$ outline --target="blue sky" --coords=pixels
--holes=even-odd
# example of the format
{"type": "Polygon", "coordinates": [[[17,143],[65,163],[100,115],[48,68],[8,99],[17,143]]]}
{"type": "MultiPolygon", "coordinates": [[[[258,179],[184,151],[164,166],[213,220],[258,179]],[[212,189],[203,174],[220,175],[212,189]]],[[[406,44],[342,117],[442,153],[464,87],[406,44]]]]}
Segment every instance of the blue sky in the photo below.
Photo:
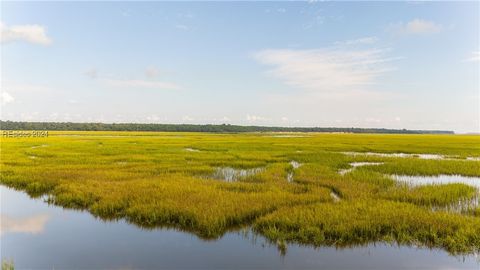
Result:
{"type": "Polygon", "coordinates": [[[1,120],[96,122],[196,123],[226,123],[248,125],[366,127],[422,129],[446,129],[461,132],[480,132],[479,2],[444,3],[440,2],[223,2],[163,2],[75,2],[21,3],[3,2],[1,18],[2,85],[1,120]]]}

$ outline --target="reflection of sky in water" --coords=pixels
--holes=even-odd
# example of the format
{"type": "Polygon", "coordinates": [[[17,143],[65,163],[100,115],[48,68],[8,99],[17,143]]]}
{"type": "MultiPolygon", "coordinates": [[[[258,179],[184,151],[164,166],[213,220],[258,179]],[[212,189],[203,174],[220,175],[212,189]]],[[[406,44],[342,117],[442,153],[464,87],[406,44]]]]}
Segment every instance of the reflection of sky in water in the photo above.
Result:
{"type": "Polygon", "coordinates": [[[217,168],[213,175],[213,178],[226,181],[227,182],[232,182],[237,181],[243,178],[257,174],[264,170],[264,168],[239,169],[237,169],[229,167],[220,167],[222,168],[217,168]]]}
{"type": "Polygon", "coordinates": [[[381,165],[384,163],[380,162],[354,162],[348,164],[352,167],[351,168],[339,170],[339,174],[344,175],[354,170],[355,168],[365,166],[374,166],[381,165]]]}
{"type": "Polygon", "coordinates": [[[317,249],[295,245],[289,245],[286,255],[282,257],[276,247],[268,244],[263,237],[236,232],[228,233],[217,241],[204,241],[191,234],[180,232],[170,229],[144,230],[124,222],[104,222],[83,211],[64,210],[58,207],[49,206],[40,200],[32,200],[25,194],[0,187],[2,205],[1,206],[2,215],[14,217],[38,217],[47,214],[50,218],[46,222],[42,231],[36,234],[26,233],[6,233],[1,236],[2,259],[13,259],[17,269],[31,268],[56,269],[74,268],[93,269],[126,269],[133,268],[156,269],[162,268],[175,269],[221,269],[232,268],[303,269],[307,268],[346,269],[403,269],[407,268],[426,269],[478,269],[478,264],[473,256],[462,258],[448,256],[446,252],[439,250],[418,249],[410,247],[394,247],[382,244],[371,245],[364,247],[339,250],[332,247],[317,249]]]}
{"type": "Polygon", "coordinates": [[[399,182],[403,182],[409,185],[413,186],[417,186],[435,184],[445,184],[460,183],[468,185],[475,187],[480,190],[480,177],[470,177],[458,175],[450,175],[428,176],[414,176],[398,175],[394,175],[393,178],[399,182]]]}
{"type": "Polygon", "coordinates": [[[368,152],[340,152],[346,155],[359,156],[371,156],[388,157],[405,158],[410,157],[424,159],[451,159],[451,158],[444,155],[436,154],[417,154],[397,153],[388,153],[368,152]]]}
{"type": "MultiPolygon", "coordinates": [[[[295,170],[301,167],[303,164],[300,163],[294,160],[293,160],[289,162],[290,166],[295,170]]],[[[287,180],[288,182],[292,182],[293,180],[293,172],[289,172],[287,175],[287,180]]]]}
{"type": "Polygon", "coordinates": [[[0,230],[0,234],[13,233],[34,233],[32,234],[41,233],[44,229],[44,227],[50,216],[46,214],[41,214],[35,215],[28,217],[13,217],[6,215],[1,214],[0,217],[0,222],[1,226],[0,230]]]}
{"type": "Polygon", "coordinates": [[[289,162],[291,163],[289,164],[294,168],[292,169],[297,169],[302,166],[302,164],[294,160],[293,160],[289,162]]]}

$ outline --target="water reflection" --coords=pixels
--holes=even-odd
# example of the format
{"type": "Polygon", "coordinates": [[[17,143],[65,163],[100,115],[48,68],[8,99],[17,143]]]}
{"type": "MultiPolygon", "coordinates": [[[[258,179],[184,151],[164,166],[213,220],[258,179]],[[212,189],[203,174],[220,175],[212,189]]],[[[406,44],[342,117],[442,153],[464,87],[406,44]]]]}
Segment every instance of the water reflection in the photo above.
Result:
{"type": "Polygon", "coordinates": [[[302,164],[294,160],[293,159],[290,163],[290,165],[294,168],[292,169],[297,169],[302,166],[302,164]]]}
{"type": "Polygon", "coordinates": [[[381,165],[385,163],[382,162],[352,162],[354,163],[349,163],[350,167],[351,165],[352,167],[348,169],[343,169],[339,171],[339,174],[344,175],[354,170],[356,167],[369,166],[381,165]]]}
{"type": "Polygon", "coordinates": [[[445,210],[458,213],[466,212],[479,206],[480,202],[480,177],[470,177],[458,175],[449,175],[427,176],[417,176],[397,175],[393,175],[393,179],[401,183],[403,183],[411,187],[421,186],[426,185],[441,185],[458,183],[468,185],[477,188],[478,191],[476,196],[470,199],[462,199],[457,202],[450,205],[444,206],[436,206],[432,207],[432,210],[445,210]]]}
{"type": "Polygon", "coordinates": [[[40,145],[32,146],[31,149],[34,149],[47,147],[49,146],[47,144],[44,144],[40,145]]]}
{"type": "Polygon", "coordinates": [[[312,136],[300,135],[271,135],[266,137],[281,138],[299,138],[310,137],[312,136]]]}
{"type": "MultiPolygon", "coordinates": [[[[293,170],[295,170],[301,167],[303,164],[300,163],[294,160],[291,160],[293,161],[289,161],[291,162],[289,163],[293,170]]],[[[289,171],[287,175],[287,181],[289,182],[293,182],[294,171],[293,173],[293,171],[289,171]]]]}
{"type": "Polygon", "coordinates": [[[237,181],[243,178],[257,174],[264,170],[264,168],[239,169],[237,169],[229,167],[220,167],[222,168],[217,168],[213,175],[213,178],[226,181],[227,182],[232,182],[237,181]]]}
{"type": "Polygon", "coordinates": [[[0,214],[0,222],[1,226],[0,230],[0,234],[13,233],[30,233],[34,234],[41,233],[44,229],[44,227],[50,216],[46,214],[38,214],[28,217],[13,217],[8,215],[0,214]]]}
{"type": "Polygon", "coordinates": [[[341,198],[340,197],[336,192],[332,191],[331,193],[330,191],[330,197],[334,200],[332,201],[337,202],[341,201],[341,198]]]}
{"type": "Polygon", "coordinates": [[[478,269],[479,265],[474,256],[460,257],[449,256],[445,251],[383,244],[372,244],[360,247],[340,249],[332,247],[315,248],[288,243],[287,253],[282,257],[276,245],[270,243],[263,237],[253,233],[248,229],[228,233],[216,241],[205,241],[193,235],[172,229],[145,230],[122,221],[105,222],[95,218],[87,212],[68,210],[46,204],[41,199],[32,199],[23,193],[0,187],[2,215],[10,216],[37,217],[46,214],[50,217],[44,224],[43,230],[35,234],[25,233],[8,233],[1,235],[2,259],[13,259],[16,269],[140,269],[308,269],[440,269],[478,269]]]}
{"type": "Polygon", "coordinates": [[[398,175],[394,175],[393,178],[397,181],[405,183],[411,186],[416,186],[437,184],[445,184],[460,183],[472,186],[480,190],[480,177],[470,177],[459,175],[449,175],[427,176],[418,176],[398,175]]]}
{"type": "Polygon", "coordinates": [[[453,157],[437,154],[418,154],[398,153],[388,153],[368,152],[340,152],[346,155],[356,156],[360,155],[361,156],[370,156],[389,157],[406,158],[410,157],[424,159],[433,159],[437,160],[450,159],[454,159],[453,157]]]}

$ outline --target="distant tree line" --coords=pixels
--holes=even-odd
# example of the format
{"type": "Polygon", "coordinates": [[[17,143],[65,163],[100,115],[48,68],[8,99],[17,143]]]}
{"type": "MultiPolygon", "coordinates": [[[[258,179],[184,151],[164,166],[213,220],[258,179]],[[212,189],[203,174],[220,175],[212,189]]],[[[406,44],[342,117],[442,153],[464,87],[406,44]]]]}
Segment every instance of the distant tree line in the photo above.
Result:
{"type": "Polygon", "coordinates": [[[372,128],[352,128],[322,127],[281,127],[259,126],[245,126],[225,124],[216,125],[208,124],[204,125],[182,124],[151,124],[129,123],[114,123],[110,124],[100,123],[82,123],[60,122],[28,122],[0,121],[0,130],[38,130],[61,131],[149,131],[172,132],[201,132],[224,133],[262,132],[330,132],[353,133],[371,133],[394,134],[453,134],[453,131],[433,130],[418,130],[396,129],[372,128]]]}

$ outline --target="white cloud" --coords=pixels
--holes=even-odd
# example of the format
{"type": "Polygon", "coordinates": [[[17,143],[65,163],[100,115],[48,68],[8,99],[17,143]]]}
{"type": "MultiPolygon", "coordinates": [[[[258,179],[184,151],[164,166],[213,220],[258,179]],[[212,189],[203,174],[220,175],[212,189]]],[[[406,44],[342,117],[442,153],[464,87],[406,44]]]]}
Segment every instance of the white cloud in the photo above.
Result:
{"type": "Polygon", "coordinates": [[[181,88],[177,85],[178,84],[167,82],[158,81],[142,80],[132,80],[112,79],[105,79],[104,82],[108,85],[113,87],[126,88],[139,88],[162,89],[169,89],[173,90],[181,88]]]}
{"type": "Polygon", "coordinates": [[[15,99],[8,93],[3,91],[1,94],[1,103],[2,105],[6,105],[6,104],[14,102],[15,99]]]}
{"type": "Polygon", "coordinates": [[[348,90],[357,89],[361,86],[373,84],[378,76],[390,70],[386,63],[399,58],[389,58],[385,56],[388,50],[375,49],[361,50],[356,50],[336,48],[327,48],[323,49],[301,50],[282,49],[264,50],[255,54],[255,58],[262,63],[273,67],[269,72],[269,74],[280,79],[290,86],[313,92],[337,92],[343,90],[348,90]]]}
{"type": "Polygon", "coordinates": [[[157,68],[153,66],[150,66],[146,68],[145,72],[145,76],[148,78],[153,78],[158,77],[158,76],[160,73],[159,69],[157,69],[157,68]]]}
{"type": "Polygon", "coordinates": [[[50,45],[53,41],[46,35],[46,28],[43,26],[34,24],[32,25],[18,25],[8,26],[0,22],[1,42],[4,43],[18,41],[24,41],[35,44],[46,45],[50,45]]]}
{"type": "Polygon", "coordinates": [[[281,120],[283,122],[287,122],[289,119],[286,117],[282,117],[281,120]]]}
{"type": "Polygon", "coordinates": [[[404,34],[425,34],[436,33],[440,32],[443,28],[442,25],[436,23],[432,21],[429,21],[421,19],[414,19],[406,23],[401,22],[399,23],[393,24],[389,26],[389,29],[397,33],[404,34]]]}
{"type": "Polygon", "coordinates": [[[472,53],[471,57],[466,59],[465,61],[470,62],[479,62],[480,60],[480,51],[475,51],[477,52],[472,52],[472,53]]]}

